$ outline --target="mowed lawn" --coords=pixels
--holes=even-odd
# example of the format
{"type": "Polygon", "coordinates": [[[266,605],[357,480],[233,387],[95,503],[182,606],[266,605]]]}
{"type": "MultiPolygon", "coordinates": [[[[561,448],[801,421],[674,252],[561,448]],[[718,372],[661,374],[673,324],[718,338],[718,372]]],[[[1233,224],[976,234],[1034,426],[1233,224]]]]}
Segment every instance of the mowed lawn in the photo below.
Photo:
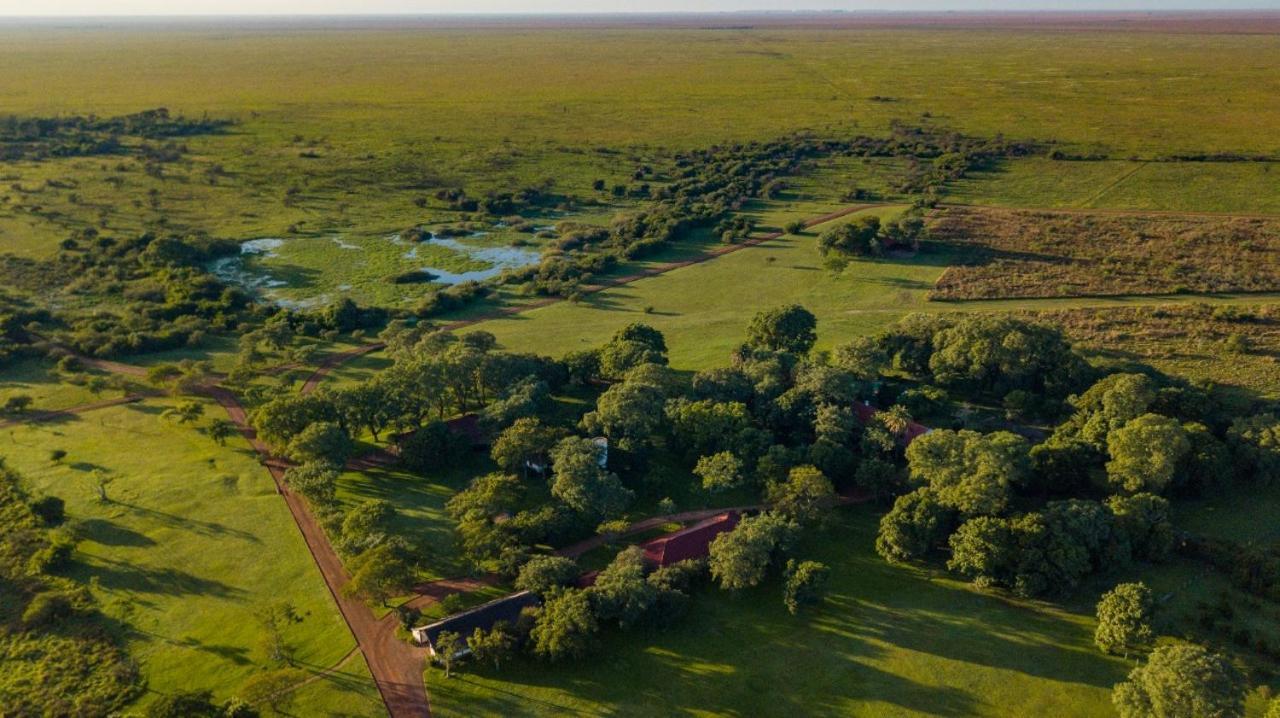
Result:
{"type": "Polygon", "coordinates": [[[1100,654],[1092,645],[1093,620],[1038,603],[1018,602],[980,592],[936,574],[887,564],[872,551],[879,510],[869,506],[843,510],[833,529],[809,536],[796,555],[823,561],[832,567],[829,600],[819,611],[793,618],[784,609],[776,580],[734,597],[711,587],[702,590],[684,618],[667,631],[621,633],[613,630],[591,658],[552,667],[521,659],[497,673],[476,665],[448,681],[437,668],[426,671],[434,714],[441,716],[607,715],[614,716],[924,716],[966,716],[1111,715],[1110,687],[1124,677],[1129,664],[1100,654]]]}
{"type": "MultiPolygon", "coordinates": [[[[86,582],[97,596],[106,615],[115,622],[139,665],[149,690],[143,701],[174,691],[208,689],[223,698],[233,695],[246,679],[266,666],[256,611],[274,601],[289,601],[303,619],[284,630],[300,668],[313,672],[336,664],[355,644],[270,477],[241,439],[233,439],[224,448],[191,427],[179,426],[160,415],[171,400],[149,400],[143,403],[88,413],[65,422],[7,427],[0,454],[24,476],[35,493],[56,495],[66,500],[68,515],[81,536],[73,576],[86,582]],[[96,488],[98,475],[109,477],[107,503],[98,502],[96,488]],[[69,452],[59,464],[49,460],[53,448],[69,452]]],[[[316,692],[324,693],[309,715],[381,715],[359,656],[345,679],[311,684],[299,692],[300,703],[316,692]]],[[[206,403],[206,419],[220,416],[218,406],[206,403]]]]}

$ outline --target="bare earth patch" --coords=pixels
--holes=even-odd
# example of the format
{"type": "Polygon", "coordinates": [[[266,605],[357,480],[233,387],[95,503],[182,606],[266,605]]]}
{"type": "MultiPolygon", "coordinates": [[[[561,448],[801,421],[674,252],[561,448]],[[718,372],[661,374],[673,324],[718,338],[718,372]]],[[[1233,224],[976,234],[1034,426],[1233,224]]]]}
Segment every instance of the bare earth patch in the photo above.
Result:
{"type": "Polygon", "coordinates": [[[932,237],[952,248],[961,263],[946,270],[929,296],[935,300],[951,300],[1149,294],[1275,291],[1280,288],[1280,219],[1134,214],[1023,211],[988,208],[951,207],[937,213],[931,225],[932,237]]]}

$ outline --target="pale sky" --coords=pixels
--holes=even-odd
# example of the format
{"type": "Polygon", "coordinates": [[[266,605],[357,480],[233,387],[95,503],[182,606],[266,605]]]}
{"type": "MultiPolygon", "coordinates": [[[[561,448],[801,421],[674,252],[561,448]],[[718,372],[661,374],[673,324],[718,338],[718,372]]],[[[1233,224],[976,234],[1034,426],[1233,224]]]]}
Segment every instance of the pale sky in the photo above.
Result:
{"type": "Polygon", "coordinates": [[[387,14],[545,13],[688,12],[805,10],[919,11],[1114,10],[1175,10],[1280,9],[1280,0],[738,0],[0,0],[0,16],[204,15],[387,14]]]}

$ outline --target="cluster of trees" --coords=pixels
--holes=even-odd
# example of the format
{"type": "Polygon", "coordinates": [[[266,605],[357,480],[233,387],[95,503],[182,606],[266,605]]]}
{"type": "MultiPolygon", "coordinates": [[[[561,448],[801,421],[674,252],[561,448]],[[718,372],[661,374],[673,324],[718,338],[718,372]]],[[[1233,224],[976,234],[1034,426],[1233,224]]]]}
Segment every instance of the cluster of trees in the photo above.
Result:
{"type": "Polygon", "coordinates": [[[513,575],[537,543],[558,545],[587,535],[593,528],[603,530],[622,517],[636,494],[652,489],[646,483],[652,458],[659,452],[684,464],[709,494],[730,491],[754,493],[780,517],[803,524],[819,523],[836,502],[838,489],[859,489],[882,496],[895,491],[900,482],[901,438],[909,420],[901,408],[882,412],[866,423],[851,409],[871,388],[860,368],[849,369],[838,355],[810,354],[816,338],[816,320],[800,306],[790,306],[762,312],[750,324],[747,342],[735,352],[733,365],[685,378],[666,368],[666,343],[660,332],[639,322],[622,328],[600,349],[567,355],[562,364],[570,380],[607,386],[576,425],[555,425],[546,414],[517,417],[498,432],[490,454],[502,471],[476,479],[447,506],[457,523],[462,552],[478,567],[513,575]],[[600,438],[608,442],[607,463],[604,459],[600,438]]]}
{"type": "Polygon", "coordinates": [[[1070,412],[1046,440],[1034,446],[1010,432],[934,431],[915,440],[906,453],[912,493],[901,496],[882,521],[876,549],[893,561],[924,560],[950,549],[949,568],[982,584],[1000,586],[1031,596],[1066,590],[1088,575],[1122,567],[1132,560],[1159,561],[1169,556],[1174,544],[1168,497],[1214,490],[1232,475],[1257,483],[1272,480],[1280,452],[1280,425],[1272,414],[1232,419],[1206,391],[1154,375],[1125,373],[1106,375],[1064,401],[1060,398],[1092,374],[1057,331],[1006,318],[978,317],[949,322],[910,318],[872,342],[867,352],[878,350],[893,367],[925,376],[944,386],[996,397],[1020,394],[1043,413],[1070,412]]]}
{"type": "Polygon", "coordinates": [[[93,714],[102,715],[121,710],[140,694],[143,687],[134,662],[108,629],[88,589],[63,575],[71,563],[76,542],[73,534],[64,524],[66,519],[62,500],[55,497],[33,497],[24,490],[20,475],[5,466],[0,457],[0,512],[5,528],[0,533],[0,596],[4,597],[6,620],[0,622],[0,653],[6,656],[6,670],[0,673],[0,694],[6,697],[5,711],[18,715],[77,714],[92,705],[93,714]]]}
{"type": "Polygon", "coordinates": [[[879,256],[886,250],[900,247],[916,251],[925,237],[925,226],[923,218],[915,211],[898,218],[883,222],[875,215],[861,216],[851,222],[838,225],[819,234],[818,245],[821,254],[828,259],[846,259],[850,257],[879,256]]]}

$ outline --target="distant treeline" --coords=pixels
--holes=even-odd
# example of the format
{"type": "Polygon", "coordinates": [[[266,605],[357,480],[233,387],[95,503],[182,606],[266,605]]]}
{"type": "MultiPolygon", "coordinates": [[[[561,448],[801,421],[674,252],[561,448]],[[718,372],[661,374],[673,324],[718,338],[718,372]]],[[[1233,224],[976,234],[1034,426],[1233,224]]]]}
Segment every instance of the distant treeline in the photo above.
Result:
{"type": "Polygon", "coordinates": [[[146,140],[162,140],[219,133],[232,124],[231,120],[205,117],[194,119],[172,114],[164,107],[127,115],[103,118],[92,115],[73,115],[58,117],[22,117],[11,115],[0,119],[0,161],[44,158],[125,154],[135,149],[142,151],[147,145],[138,146],[124,142],[124,137],[146,140]]]}

